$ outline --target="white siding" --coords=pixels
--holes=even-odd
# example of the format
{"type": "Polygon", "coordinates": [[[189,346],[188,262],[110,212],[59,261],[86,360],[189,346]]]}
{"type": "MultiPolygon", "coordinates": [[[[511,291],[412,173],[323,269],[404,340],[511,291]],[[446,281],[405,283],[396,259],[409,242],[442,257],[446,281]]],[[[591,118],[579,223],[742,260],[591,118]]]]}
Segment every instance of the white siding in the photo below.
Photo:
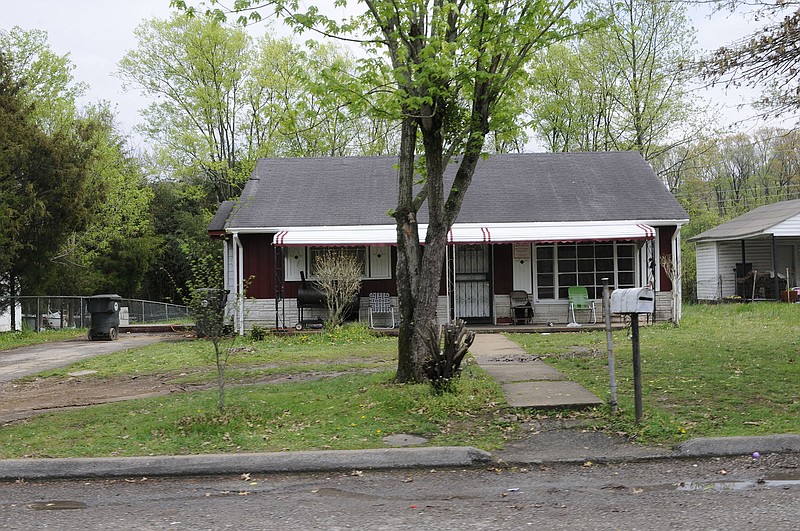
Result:
{"type": "Polygon", "coordinates": [[[717,243],[713,242],[701,242],[697,244],[696,251],[697,296],[699,300],[718,300],[720,295],[719,287],[717,249],[717,243]]]}
{"type": "Polygon", "coordinates": [[[777,237],[795,237],[800,234],[800,215],[797,215],[782,222],[772,227],[771,232],[777,237]]]}
{"type": "Polygon", "coordinates": [[[225,241],[223,251],[225,255],[224,258],[225,265],[224,278],[224,289],[229,290],[229,300],[235,300],[235,287],[237,284],[236,271],[233,265],[235,262],[235,256],[236,248],[232,241],[225,241]]]}
{"type": "MultiPolygon", "coordinates": [[[[742,261],[741,241],[724,241],[722,242],[702,242],[697,244],[696,251],[697,279],[697,295],[699,300],[717,301],[737,294],[737,283],[735,270],[736,264],[742,261]]],[[[774,268],[772,261],[772,240],[770,236],[765,238],[746,240],[745,249],[745,261],[752,264],[753,271],[772,273],[774,268]]],[[[795,237],[789,238],[784,237],[775,240],[778,246],[794,246],[794,261],[795,271],[800,263],[800,238],[795,237]]],[[[789,283],[794,285],[800,282],[795,272],[795,278],[790,278],[789,283]]],[[[777,271],[781,275],[785,275],[785,271],[777,271]]],[[[748,298],[752,295],[746,291],[748,298]]]]}

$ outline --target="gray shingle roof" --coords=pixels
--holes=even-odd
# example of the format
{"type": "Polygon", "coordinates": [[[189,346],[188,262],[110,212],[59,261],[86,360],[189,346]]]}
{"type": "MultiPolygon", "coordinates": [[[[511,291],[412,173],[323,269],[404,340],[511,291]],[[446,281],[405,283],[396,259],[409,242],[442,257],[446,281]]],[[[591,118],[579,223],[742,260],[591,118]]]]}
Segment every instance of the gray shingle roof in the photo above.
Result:
{"type": "Polygon", "coordinates": [[[736,218],[693,237],[687,240],[691,242],[746,239],[764,234],[769,234],[771,229],[777,225],[784,222],[793,217],[800,215],[800,199],[774,203],[756,208],[736,218]]]}
{"type": "Polygon", "coordinates": [[[234,201],[223,201],[209,224],[208,230],[211,232],[215,232],[224,231],[226,223],[230,215],[232,210],[237,203],[234,201]]]}
{"type": "MultiPolygon", "coordinates": [[[[482,223],[633,220],[638,221],[684,221],[689,217],[639,154],[632,152],[542,153],[492,155],[478,164],[472,184],[468,190],[457,223],[482,223]]],[[[397,199],[397,157],[331,157],[315,158],[260,159],[226,225],[227,229],[340,225],[380,225],[394,223],[386,213],[395,208],[397,199]]],[[[427,222],[426,215],[422,211],[420,222],[427,222]]]]}

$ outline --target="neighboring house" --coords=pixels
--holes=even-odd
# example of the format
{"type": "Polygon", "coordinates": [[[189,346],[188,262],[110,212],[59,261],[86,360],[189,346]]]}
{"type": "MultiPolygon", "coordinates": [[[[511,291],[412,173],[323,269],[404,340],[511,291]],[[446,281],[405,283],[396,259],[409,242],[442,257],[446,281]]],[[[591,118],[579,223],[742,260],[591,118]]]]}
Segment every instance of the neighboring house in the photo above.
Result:
{"type": "MultiPolygon", "coordinates": [[[[602,299],[602,278],[608,277],[612,287],[637,287],[651,284],[657,292],[657,320],[672,317],[672,289],[680,292],[658,264],[665,255],[680,264],[680,228],[688,216],[641,156],[632,152],[494,154],[479,163],[459,215],[450,232],[446,270],[442,272],[438,314],[442,322],[458,317],[473,323],[508,323],[511,317],[510,294],[515,289],[530,293],[535,323],[567,322],[567,288],[575,284],[587,287],[591,299],[602,299]]],[[[303,277],[313,279],[314,256],[327,246],[346,246],[364,262],[360,318],[365,321],[370,292],[388,292],[396,305],[396,229],[389,212],[397,205],[397,157],[333,157],[329,158],[260,159],[238,202],[224,202],[209,226],[210,235],[225,239],[225,285],[234,299],[246,285],[246,299],[238,296],[237,325],[242,332],[256,324],[281,328],[295,326],[299,319],[298,302],[303,277]]],[[[428,221],[423,207],[420,223],[428,221]]]]}
{"type": "Polygon", "coordinates": [[[779,299],[780,291],[800,285],[796,271],[800,249],[800,200],[790,200],[763,206],[689,239],[696,244],[697,298],[703,301],[715,301],[735,297],[746,299],[779,299]]]}
{"type": "MultiPolygon", "coordinates": [[[[0,332],[7,332],[12,330],[11,321],[11,314],[10,307],[0,309],[0,332]]],[[[18,331],[22,330],[22,309],[19,303],[16,303],[15,318],[15,325],[13,329],[18,331]]]]}

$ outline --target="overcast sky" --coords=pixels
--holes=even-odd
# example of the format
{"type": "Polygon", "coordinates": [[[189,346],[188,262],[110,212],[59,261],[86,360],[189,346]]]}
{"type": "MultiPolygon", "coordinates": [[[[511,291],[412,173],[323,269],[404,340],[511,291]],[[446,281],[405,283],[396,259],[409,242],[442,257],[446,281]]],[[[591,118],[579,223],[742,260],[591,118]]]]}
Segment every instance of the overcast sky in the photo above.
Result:
{"type": "MultiPolygon", "coordinates": [[[[27,29],[39,29],[47,31],[49,44],[57,54],[69,53],[75,68],[74,79],[89,84],[90,90],[87,99],[91,101],[108,100],[117,106],[118,119],[124,130],[129,131],[139,122],[138,110],[148,102],[136,92],[123,92],[120,81],[113,75],[117,63],[127,51],[137,46],[133,30],[143,20],[155,17],[165,18],[170,15],[169,0],[0,0],[0,29],[9,29],[15,25],[27,29]]],[[[697,11],[693,11],[693,20],[698,33],[699,48],[710,49],[727,43],[752,31],[754,24],[741,16],[717,14],[710,20],[697,11]]],[[[731,120],[751,115],[752,111],[735,112],[734,107],[746,101],[748,94],[716,90],[707,96],[726,106],[731,120]]]]}

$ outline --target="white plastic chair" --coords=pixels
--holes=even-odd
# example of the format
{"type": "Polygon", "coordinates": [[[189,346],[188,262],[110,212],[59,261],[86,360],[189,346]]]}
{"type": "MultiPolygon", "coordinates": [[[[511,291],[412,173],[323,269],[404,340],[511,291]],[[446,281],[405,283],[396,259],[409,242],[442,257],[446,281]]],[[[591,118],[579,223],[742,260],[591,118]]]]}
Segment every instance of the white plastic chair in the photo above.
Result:
{"type": "Polygon", "coordinates": [[[388,292],[378,292],[374,293],[369,293],[369,299],[370,303],[369,310],[369,326],[373,329],[391,329],[395,328],[395,318],[394,309],[391,302],[391,298],[388,292]],[[376,315],[390,317],[391,321],[391,326],[375,326],[374,316],[376,315]]]}

